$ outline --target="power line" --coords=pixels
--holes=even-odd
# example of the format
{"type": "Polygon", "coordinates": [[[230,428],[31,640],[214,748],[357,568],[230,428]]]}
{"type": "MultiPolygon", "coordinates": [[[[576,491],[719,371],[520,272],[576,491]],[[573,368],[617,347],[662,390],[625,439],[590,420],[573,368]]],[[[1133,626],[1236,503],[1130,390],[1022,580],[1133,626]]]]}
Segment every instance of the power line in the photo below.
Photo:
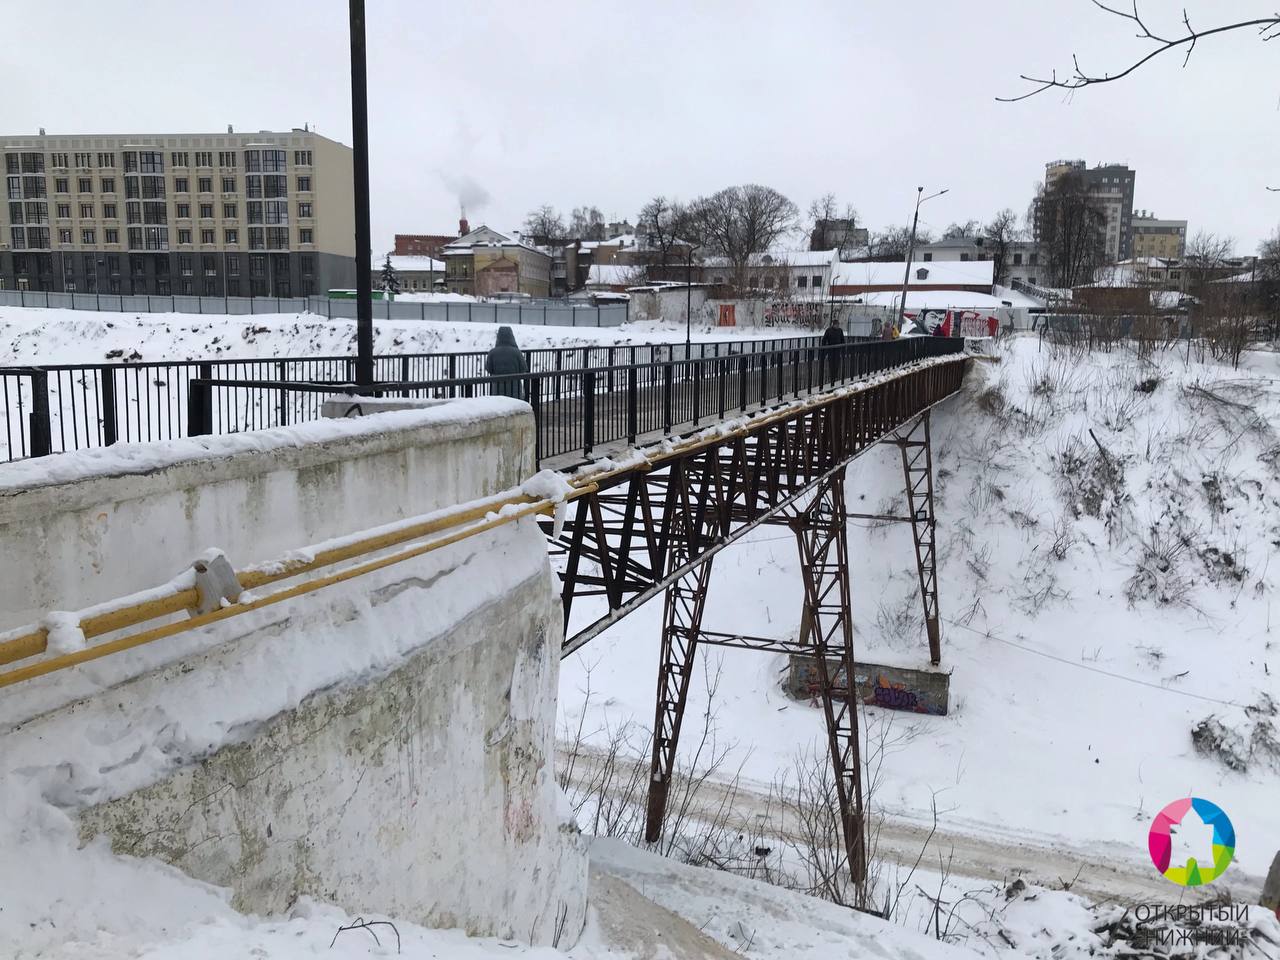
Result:
{"type": "Polygon", "coordinates": [[[1224,700],[1173,688],[1116,673],[1071,660],[1026,646],[985,631],[981,631],[945,617],[941,619],[947,623],[988,639],[994,640],[1014,648],[1064,664],[1119,680],[1139,685],[1163,692],[1226,706],[1248,709],[1246,705],[1234,701],[1224,700]]]}

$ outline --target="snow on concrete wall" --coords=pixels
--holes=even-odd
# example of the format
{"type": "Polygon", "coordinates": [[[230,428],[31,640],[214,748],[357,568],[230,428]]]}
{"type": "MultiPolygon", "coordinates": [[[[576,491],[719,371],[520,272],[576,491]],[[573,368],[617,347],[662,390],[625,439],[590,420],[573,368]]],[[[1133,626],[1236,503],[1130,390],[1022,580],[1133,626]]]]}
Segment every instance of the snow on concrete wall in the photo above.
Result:
{"type": "MultiPolygon", "coordinates": [[[[458,622],[442,626],[433,610],[436,589],[468,590],[487,597],[486,564],[472,562],[469,575],[449,584],[411,568],[368,594],[367,603],[302,618],[290,628],[309,635],[326,620],[354,645],[372,632],[416,633],[420,645],[387,674],[313,693],[236,740],[138,791],[86,810],[79,816],[82,841],[105,833],[116,853],[165,859],[197,879],[233,889],[235,908],[264,915],[286,911],[301,894],[335,902],[351,913],[391,915],[430,926],[461,927],[470,933],[550,943],[559,924],[571,943],[585,920],[586,852],[575,830],[557,825],[552,762],[554,708],[561,638],[560,615],[549,590],[545,551],[536,527],[529,523],[487,546],[486,553],[520,569],[523,579],[458,622]]],[[[190,677],[243,679],[238,666],[277,631],[273,626],[211,651],[197,663],[178,664],[130,684],[130,701],[148,704],[154,692],[190,677]]]]}
{"type": "Polygon", "coordinates": [[[525,404],[500,398],[455,401],[423,410],[340,421],[322,421],[256,432],[153,443],[128,444],[0,465],[0,629],[25,625],[52,609],[78,609],[168,581],[209,547],[222,548],[237,569],[322,540],[511,489],[534,472],[531,413],[525,404]]]}
{"type": "MultiPolygon", "coordinates": [[[[528,941],[574,940],[585,917],[586,862],[580,838],[560,826],[551,764],[562,626],[543,537],[532,519],[522,519],[370,574],[10,688],[0,700],[0,860],[20,863],[35,840],[69,845],[102,835],[116,853],[163,859],[200,880],[230,888],[236,907],[263,914],[284,910],[302,894],[333,901],[353,912],[388,915],[528,941]],[[55,825],[32,836],[30,824],[55,825]]],[[[289,549],[511,489],[532,472],[532,417],[523,403],[489,398],[250,434],[71,454],[0,469],[0,609],[11,622],[28,620],[15,610],[71,609],[162,583],[211,546],[223,547],[237,565],[276,558],[289,549]]]]}

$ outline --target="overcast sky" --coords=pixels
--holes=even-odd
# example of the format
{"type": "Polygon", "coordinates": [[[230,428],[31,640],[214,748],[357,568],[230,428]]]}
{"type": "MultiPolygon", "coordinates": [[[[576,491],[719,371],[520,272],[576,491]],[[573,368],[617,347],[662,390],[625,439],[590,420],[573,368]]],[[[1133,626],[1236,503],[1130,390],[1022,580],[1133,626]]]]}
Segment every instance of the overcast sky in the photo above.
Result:
{"type": "MultiPolygon", "coordinates": [[[[1073,51],[1092,71],[1115,71],[1149,50],[1128,25],[1080,0],[844,0],[840,2],[548,2],[367,0],[374,249],[387,249],[395,232],[442,233],[456,228],[460,196],[467,196],[470,221],[510,230],[536,205],[596,205],[610,218],[631,218],[655,192],[684,199],[752,180],[778,188],[802,208],[828,190],[854,205],[871,228],[909,221],[916,185],[951,191],[924,206],[921,220],[936,231],[953,221],[984,220],[1002,206],[1025,212],[1046,160],[1127,161],[1136,171],[1136,206],[1235,238],[1237,253],[1251,253],[1280,223],[1280,166],[1277,162],[1277,49],[1244,32],[1203,42],[1184,71],[1179,54],[1167,53],[1127,80],[1064,96],[1052,92],[1016,105],[993,100],[1026,89],[1018,73],[1069,69],[1073,51]]],[[[58,5],[8,4],[3,14],[7,47],[0,64],[3,133],[218,132],[314,125],[322,134],[351,143],[346,0],[229,0],[200,4],[132,0],[126,7],[66,0],[58,5]]],[[[1275,0],[1185,0],[1196,26],[1273,13],[1275,0]]],[[[1144,0],[1153,25],[1176,32],[1183,2],[1144,0]]]]}

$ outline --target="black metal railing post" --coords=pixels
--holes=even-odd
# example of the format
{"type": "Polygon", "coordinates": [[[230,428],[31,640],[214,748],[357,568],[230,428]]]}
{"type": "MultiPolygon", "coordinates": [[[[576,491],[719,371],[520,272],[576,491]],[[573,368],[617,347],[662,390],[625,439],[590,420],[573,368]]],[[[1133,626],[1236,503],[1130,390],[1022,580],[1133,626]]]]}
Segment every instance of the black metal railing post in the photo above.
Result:
{"type": "Polygon", "coordinates": [[[699,422],[701,415],[702,372],[701,361],[687,361],[686,369],[693,371],[689,381],[692,391],[692,411],[693,423],[696,427],[699,422]]]}
{"type": "Polygon", "coordinates": [[[631,366],[627,372],[627,429],[628,443],[634,445],[637,439],[638,431],[638,372],[636,366],[631,366]]]}
{"type": "Polygon", "coordinates": [[[583,422],[584,454],[590,454],[594,446],[595,426],[595,400],[594,396],[595,376],[595,371],[587,367],[581,373],[581,377],[583,397],[583,422]]]}
{"type": "Polygon", "coordinates": [[[51,421],[50,420],[48,376],[46,371],[37,369],[31,372],[32,396],[32,406],[29,416],[30,457],[48,456],[52,451],[51,421]]]}
{"type": "Polygon", "coordinates": [[[212,422],[211,385],[196,378],[188,382],[188,417],[187,432],[190,437],[211,435],[213,433],[212,422]]]}
{"type": "Polygon", "coordinates": [[[672,408],[674,373],[674,364],[670,360],[663,366],[663,426],[665,434],[670,434],[672,426],[672,408]]]}
{"type": "Polygon", "coordinates": [[[537,376],[529,376],[529,401],[532,408],[535,423],[534,432],[535,454],[535,469],[539,469],[542,457],[542,414],[541,391],[541,378],[537,376]]]}
{"type": "Polygon", "coordinates": [[[102,425],[103,445],[108,446],[115,444],[118,440],[118,416],[116,407],[114,373],[113,367],[100,367],[99,372],[99,380],[101,387],[100,411],[102,418],[102,425]]]}
{"type": "Polygon", "coordinates": [[[745,412],[747,408],[748,382],[748,357],[745,353],[739,356],[737,367],[738,368],[739,388],[739,404],[740,412],[745,412]]]}
{"type": "MultiPolygon", "coordinates": [[[[289,394],[287,388],[282,386],[279,391],[278,415],[279,421],[279,425],[283,426],[288,424],[289,420],[289,394]]],[[[286,369],[286,364],[283,360],[277,363],[277,379],[282,383],[287,382],[286,369]]]]}

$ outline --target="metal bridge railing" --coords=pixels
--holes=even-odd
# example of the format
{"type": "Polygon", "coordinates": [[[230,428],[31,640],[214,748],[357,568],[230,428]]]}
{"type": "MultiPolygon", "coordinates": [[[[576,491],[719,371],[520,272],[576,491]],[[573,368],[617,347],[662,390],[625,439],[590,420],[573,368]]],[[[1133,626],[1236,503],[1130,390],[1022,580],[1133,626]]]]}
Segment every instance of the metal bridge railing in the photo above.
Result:
{"type": "MultiPolygon", "coordinates": [[[[355,379],[354,359],[342,355],[259,359],[211,358],[182,361],[36,365],[0,368],[0,462],[125,442],[175,439],[186,436],[188,387],[192,379],[295,382],[350,383],[355,379]]],[[[530,370],[537,372],[629,365],[813,346],[817,337],[753,340],[663,344],[591,345],[527,350],[525,354],[530,370]]],[[[484,377],[487,351],[375,356],[375,378],[381,382],[411,383],[484,377]]],[[[319,418],[319,399],[298,397],[281,406],[273,420],[247,407],[243,421],[224,423],[222,433],[319,418]]]]}
{"type": "MultiPolygon", "coordinates": [[[[768,351],[602,367],[568,368],[507,377],[466,377],[440,380],[383,382],[361,391],[376,397],[451,398],[500,395],[529,400],[536,420],[536,461],[574,457],[589,458],[598,447],[611,443],[635,444],[643,438],[684,432],[857,380],[922,359],[963,353],[963,339],[919,337],[827,347],[803,346],[768,351]]],[[[355,389],[351,384],[212,378],[191,379],[187,434],[196,436],[278,426],[316,417],[323,399],[355,389]]]]}

